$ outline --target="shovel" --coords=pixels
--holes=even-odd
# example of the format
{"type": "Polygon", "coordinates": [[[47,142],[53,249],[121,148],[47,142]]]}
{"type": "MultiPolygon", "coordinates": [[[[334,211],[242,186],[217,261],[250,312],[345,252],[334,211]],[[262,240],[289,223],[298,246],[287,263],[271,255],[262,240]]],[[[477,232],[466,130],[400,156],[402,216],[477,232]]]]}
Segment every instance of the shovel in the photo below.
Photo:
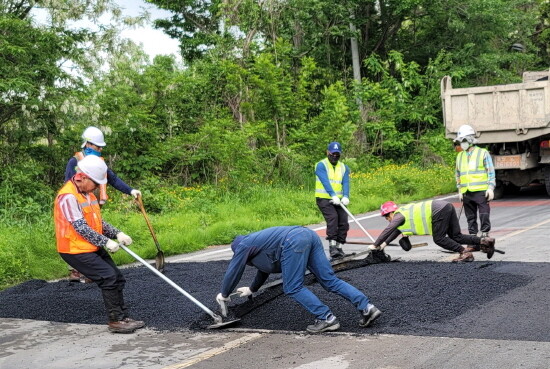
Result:
{"type": "Polygon", "coordinates": [[[208,329],[216,329],[225,327],[233,324],[241,320],[240,319],[230,320],[232,321],[223,322],[223,318],[215,313],[199,301],[160,272],[131,250],[124,245],[120,244],[119,246],[125,251],[148,268],[154,273],[160,277],[194,303],[200,308],[214,319],[214,324],[207,326],[208,329]]]}
{"type": "Polygon", "coordinates": [[[155,265],[156,269],[162,273],[164,270],[165,263],[165,259],[164,254],[160,247],[159,243],[157,239],[154,231],[145,210],[142,199],[140,194],[135,200],[139,207],[141,212],[142,213],[147,224],[157,249],[157,253],[155,259],[155,265]]]}
{"type": "Polygon", "coordinates": [[[375,242],[375,240],[368,232],[359,222],[347,208],[342,204],[340,204],[341,208],[343,208],[348,215],[349,216],[353,219],[365,234],[370,238],[373,243],[375,242]]]}

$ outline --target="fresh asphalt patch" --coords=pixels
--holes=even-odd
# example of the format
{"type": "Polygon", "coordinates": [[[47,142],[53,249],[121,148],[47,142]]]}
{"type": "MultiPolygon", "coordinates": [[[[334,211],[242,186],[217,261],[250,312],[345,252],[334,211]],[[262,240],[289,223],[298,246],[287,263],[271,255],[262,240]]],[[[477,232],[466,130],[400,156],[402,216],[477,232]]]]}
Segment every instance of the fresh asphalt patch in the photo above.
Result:
{"type": "MultiPolygon", "coordinates": [[[[369,328],[358,327],[359,314],[347,300],[325,291],[310,276],[306,280],[309,288],[327,304],[340,321],[341,331],[356,334],[389,334],[539,341],[550,341],[550,285],[548,279],[550,264],[489,261],[479,261],[461,264],[434,262],[402,262],[367,265],[351,264],[352,269],[337,272],[339,277],[363,291],[384,314],[369,328]]],[[[42,280],[32,280],[0,292],[0,317],[42,320],[56,322],[95,324],[106,324],[106,316],[100,291],[95,284],[83,284],[64,280],[50,283],[42,280]]],[[[123,268],[126,279],[125,298],[131,318],[145,321],[149,329],[177,331],[203,328],[214,321],[202,310],[164,281],[144,267],[123,268]]],[[[230,317],[241,317],[240,328],[304,332],[307,325],[313,323],[314,318],[292,299],[282,293],[282,287],[278,286],[258,294],[252,299],[233,297],[230,307],[230,317]]],[[[170,263],[166,265],[165,275],[212,310],[217,313],[216,297],[229,261],[214,262],[170,263]]],[[[255,276],[255,269],[248,266],[239,286],[249,285],[255,276]]],[[[273,275],[271,279],[276,279],[281,275],[273,275]]]]}

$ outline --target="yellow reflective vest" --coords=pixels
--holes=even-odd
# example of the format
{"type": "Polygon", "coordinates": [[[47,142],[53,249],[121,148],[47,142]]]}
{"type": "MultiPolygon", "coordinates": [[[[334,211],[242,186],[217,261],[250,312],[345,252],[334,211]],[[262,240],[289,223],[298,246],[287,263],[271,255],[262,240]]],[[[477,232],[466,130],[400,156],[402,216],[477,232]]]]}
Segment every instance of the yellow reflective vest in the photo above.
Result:
{"type": "MultiPolygon", "coordinates": [[[[343,187],[342,183],[345,172],[345,165],[339,161],[334,167],[329,161],[327,157],[316,164],[322,163],[325,166],[329,180],[333,190],[339,198],[343,198],[343,187]]],[[[331,199],[332,197],[325,189],[320,179],[316,175],[315,197],[320,198],[331,199]]]]}
{"type": "Polygon", "coordinates": [[[409,204],[401,207],[395,212],[402,214],[405,219],[405,223],[397,228],[402,232],[403,235],[432,235],[432,200],[416,203],[409,204]]]}
{"type": "Polygon", "coordinates": [[[459,182],[458,186],[461,193],[469,192],[486,191],[489,187],[489,179],[487,171],[484,164],[484,158],[488,153],[486,149],[475,146],[471,152],[470,150],[470,155],[463,151],[457,155],[456,164],[457,171],[459,172],[459,182]]]}

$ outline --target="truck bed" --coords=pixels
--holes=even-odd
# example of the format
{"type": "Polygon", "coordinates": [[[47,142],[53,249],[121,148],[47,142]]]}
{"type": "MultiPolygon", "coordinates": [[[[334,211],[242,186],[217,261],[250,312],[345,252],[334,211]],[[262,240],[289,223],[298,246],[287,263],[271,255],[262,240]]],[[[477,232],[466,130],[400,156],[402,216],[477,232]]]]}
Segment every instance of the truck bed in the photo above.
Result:
{"type": "Polygon", "coordinates": [[[446,133],[447,138],[454,139],[459,126],[466,124],[473,126],[476,131],[479,143],[512,142],[523,141],[550,133],[550,81],[527,81],[522,83],[463,88],[452,88],[451,78],[447,76],[441,80],[441,95],[446,133]]]}

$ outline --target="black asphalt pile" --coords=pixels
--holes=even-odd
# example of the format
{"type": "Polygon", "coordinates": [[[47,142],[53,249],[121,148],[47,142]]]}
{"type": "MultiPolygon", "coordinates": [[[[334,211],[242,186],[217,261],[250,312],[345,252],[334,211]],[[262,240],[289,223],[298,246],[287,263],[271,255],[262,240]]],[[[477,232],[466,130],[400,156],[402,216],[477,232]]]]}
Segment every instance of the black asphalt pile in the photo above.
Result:
{"type": "MultiPolygon", "coordinates": [[[[370,328],[358,327],[359,314],[352,305],[339,296],[326,292],[309,276],[308,287],[329,305],[341,323],[341,331],[359,334],[409,334],[414,335],[550,341],[550,313],[547,305],[550,300],[549,264],[487,261],[461,264],[428,262],[396,262],[375,264],[366,266],[360,262],[351,263],[352,269],[338,272],[338,276],[363,291],[384,314],[370,328]]],[[[34,280],[0,292],[0,317],[6,317],[77,323],[105,324],[105,314],[100,291],[94,284],[71,283],[64,281],[49,283],[39,280],[34,280]]],[[[185,297],[144,267],[123,269],[127,280],[125,295],[132,318],[146,321],[148,328],[175,331],[200,328],[213,323],[212,319],[185,297]]],[[[230,307],[232,316],[241,316],[240,328],[304,332],[306,326],[315,320],[303,308],[282,293],[282,285],[261,293],[252,299],[234,297],[230,307]]],[[[211,309],[217,311],[216,298],[228,261],[167,264],[165,275],[211,309]]],[[[240,286],[249,285],[255,276],[255,269],[247,267],[240,286]]]]}

